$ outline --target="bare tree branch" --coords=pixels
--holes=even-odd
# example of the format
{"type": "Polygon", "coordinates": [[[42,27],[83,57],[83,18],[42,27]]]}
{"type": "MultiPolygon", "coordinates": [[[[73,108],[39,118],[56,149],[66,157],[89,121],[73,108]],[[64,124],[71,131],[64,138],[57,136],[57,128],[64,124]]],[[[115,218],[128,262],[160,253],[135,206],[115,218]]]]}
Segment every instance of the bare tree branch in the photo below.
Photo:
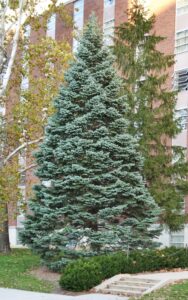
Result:
{"type": "Polygon", "coordinates": [[[26,172],[31,169],[35,168],[37,165],[38,164],[32,164],[22,170],[19,171],[20,174],[22,174],[26,172]]]}
{"type": "Polygon", "coordinates": [[[12,70],[13,65],[15,60],[18,44],[19,37],[21,25],[22,24],[22,20],[23,6],[24,0],[20,0],[19,3],[19,14],[18,19],[14,36],[13,40],[12,49],[10,57],[6,71],[4,75],[1,91],[0,89],[0,97],[4,96],[5,93],[9,82],[12,70]]]}
{"type": "Polygon", "coordinates": [[[5,37],[5,27],[6,13],[8,6],[9,3],[8,0],[2,0],[0,3],[0,67],[1,85],[2,85],[3,74],[3,70],[5,65],[6,58],[4,57],[6,56],[5,53],[4,45],[5,37]]]}
{"type": "Polygon", "coordinates": [[[19,152],[23,149],[29,146],[29,145],[36,144],[43,140],[43,137],[40,138],[29,142],[26,142],[24,143],[18,147],[13,151],[4,159],[3,164],[4,165],[6,165],[7,162],[19,152]]]}

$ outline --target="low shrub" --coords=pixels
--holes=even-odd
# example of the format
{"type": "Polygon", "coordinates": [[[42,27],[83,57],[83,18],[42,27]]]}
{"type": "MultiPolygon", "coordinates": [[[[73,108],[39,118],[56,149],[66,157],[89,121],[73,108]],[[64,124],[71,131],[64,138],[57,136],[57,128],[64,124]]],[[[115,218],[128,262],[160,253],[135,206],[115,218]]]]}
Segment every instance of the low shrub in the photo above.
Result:
{"type": "Polygon", "coordinates": [[[132,264],[132,258],[128,258],[126,254],[122,252],[117,252],[119,253],[105,255],[99,256],[97,256],[93,258],[90,258],[94,261],[100,264],[103,276],[103,279],[106,279],[111,277],[117,274],[122,273],[129,273],[131,272],[132,264]]]}
{"type": "Polygon", "coordinates": [[[139,250],[130,252],[129,256],[125,253],[122,252],[111,254],[93,257],[91,258],[78,260],[68,265],[63,271],[60,281],[60,285],[65,289],[75,291],[81,291],[88,290],[102,282],[102,280],[109,278],[117,274],[124,273],[128,273],[132,274],[141,272],[156,271],[163,269],[169,270],[175,268],[188,268],[188,253],[187,249],[183,248],[179,249],[173,247],[169,248],[150,250],[139,250]]]}
{"type": "Polygon", "coordinates": [[[60,279],[60,284],[63,288],[67,290],[78,291],[88,290],[97,285],[100,284],[103,279],[103,275],[100,264],[91,260],[79,260],[74,263],[69,264],[64,270],[64,274],[60,279]]]}
{"type": "Polygon", "coordinates": [[[188,253],[187,249],[184,248],[178,249],[174,247],[169,247],[171,248],[159,249],[151,250],[133,251],[130,255],[132,262],[132,266],[130,272],[131,273],[135,273],[153,271],[158,271],[162,269],[171,270],[169,269],[178,268],[184,268],[188,267],[188,253]]]}

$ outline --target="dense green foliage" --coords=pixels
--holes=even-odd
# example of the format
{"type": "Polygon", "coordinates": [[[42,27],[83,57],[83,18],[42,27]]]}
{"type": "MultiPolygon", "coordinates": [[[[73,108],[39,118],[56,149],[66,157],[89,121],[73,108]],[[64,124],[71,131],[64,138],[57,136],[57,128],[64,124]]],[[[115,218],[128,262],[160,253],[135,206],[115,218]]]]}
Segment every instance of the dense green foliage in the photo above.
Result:
{"type": "Polygon", "coordinates": [[[155,23],[155,16],[148,17],[141,5],[138,5],[138,1],[134,1],[133,7],[128,12],[128,21],[122,24],[116,29],[114,50],[117,60],[117,64],[123,75],[124,81],[124,92],[127,97],[126,102],[128,106],[126,114],[126,118],[130,121],[129,126],[129,132],[139,139],[140,150],[145,159],[144,168],[144,174],[147,180],[152,195],[162,209],[161,219],[173,230],[177,230],[181,224],[185,222],[185,217],[182,213],[182,204],[184,200],[184,196],[188,194],[188,183],[187,179],[188,169],[188,165],[185,161],[185,152],[183,147],[171,146],[171,139],[181,132],[180,120],[174,117],[176,102],[176,92],[172,91],[171,76],[169,79],[169,70],[172,70],[174,62],[174,55],[166,55],[159,51],[159,44],[163,42],[164,38],[156,35],[153,31],[155,23]]]}
{"type": "Polygon", "coordinates": [[[136,250],[130,252],[128,257],[126,253],[119,253],[100,256],[95,257],[88,259],[77,260],[77,261],[70,264],[64,269],[60,281],[60,285],[65,289],[75,291],[79,291],[88,290],[98,284],[99,284],[99,280],[103,280],[111,277],[118,274],[123,273],[127,273],[132,274],[141,272],[156,271],[167,269],[168,270],[175,268],[188,268],[188,252],[186,248],[179,249],[172,247],[159,250],[161,249],[153,250],[136,250]],[[92,281],[89,275],[88,270],[92,275],[92,281]],[[93,281],[95,285],[91,286],[93,281]],[[81,275],[79,278],[79,273],[81,275]]]}
{"type": "Polygon", "coordinates": [[[28,272],[40,266],[40,260],[39,256],[34,255],[28,250],[22,250],[14,250],[9,254],[0,254],[0,287],[18,289],[33,291],[42,292],[52,292],[52,285],[48,282],[38,279],[28,272]]]}
{"type": "Polygon", "coordinates": [[[103,46],[103,38],[95,18],[93,17],[84,32],[74,61],[65,76],[66,84],[61,87],[59,95],[55,101],[56,112],[49,121],[46,130],[44,141],[36,155],[38,166],[37,174],[41,182],[35,186],[35,197],[30,203],[32,214],[28,215],[25,224],[25,229],[22,234],[22,241],[41,255],[45,263],[51,268],[56,269],[73,259],[85,256],[92,256],[102,253],[111,252],[130,248],[146,247],[152,244],[152,239],[158,235],[159,231],[153,224],[157,221],[160,211],[147,189],[146,184],[142,176],[143,160],[138,151],[137,140],[127,133],[127,122],[125,118],[125,97],[120,97],[121,81],[117,76],[116,71],[113,66],[115,60],[107,48],[103,46]]]}
{"type": "Polygon", "coordinates": [[[95,286],[96,286],[102,282],[103,278],[103,276],[100,265],[96,262],[96,264],[93,260],[89,260],[81,261],[83,260],[78,260],[75,264],[71,264],[66,267],[65,276],[62,276],[60,280],[60,284],[64,289],[68,290],[79,291],[88,290],[95,286]],[[73,287],[73,283],[74,281],[74,285],[73,287]]]}
{"type": "Polygon", "coordinates": [[[187,300],[188,298],[188,281],[185,281],[180,283],[169,285],[169,286],[156,291],[150,294],[145,295],[139,299],[142,300],[175,300],[173,299],[180,300],[187,300]]]}

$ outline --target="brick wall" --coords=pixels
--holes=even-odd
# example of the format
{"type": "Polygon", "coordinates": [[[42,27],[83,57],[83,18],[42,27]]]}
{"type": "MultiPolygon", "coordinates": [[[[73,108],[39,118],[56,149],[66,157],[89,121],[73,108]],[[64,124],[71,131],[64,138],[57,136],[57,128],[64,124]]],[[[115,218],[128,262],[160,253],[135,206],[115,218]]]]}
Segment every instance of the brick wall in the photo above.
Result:
{"type": "MultiPolygon", "coordinates": [[[[176,10],[176,0],[172,0],[168,2],[169,4],[167,5],[162,9],[157,12],[156,13],[156,21],[154,29],[155,30],[157,35],[160,35],[164,37],[168,37],[165,40],[160,43],[159,47],[158,47],[160,51],[166,54],[174,54],[175,38],[175,30],[176,10]]],[[[172,87],[172,81],[171,76],[173,75],[174,71],[174,66],[169,69],[169,73],[170,75],[167,84],[167,86],[170,90],[172,87]]]]}
{"type": "Polygon", "coordinates": [[[126,16],[126,12],[128,7],[128,0],[115,0],[115,26],[117,26],[126,21],[127,20],[126,16]]]}
{"type": "Polygon", "coordinates": [[[98,18],[99,23],[102,28],[103,24],[103,17],[104,5],[104,1],[102,0],[94,0],[96,1],[90,0],[85,0],[84,3],[84,22],[85,24],[88,20],[88,19],[92,12],[96,12],[95,13],[98,18]]]}
{"type": "Polygon", "coordinates": [[[68,42],[72,47],[73,38],[72,33],[73,29],[73,25],[71,19],[73,18],[74,4],[73,2],[66,5],[65,11],[68,15],[70,18],[70,20],[65,21],[63,20],[63,16],[61,16],[58,14],[57,13],[56,20],[56,37],[55,35],[56,40],[60,41],[64,40],[68,41],[68,42]]]}

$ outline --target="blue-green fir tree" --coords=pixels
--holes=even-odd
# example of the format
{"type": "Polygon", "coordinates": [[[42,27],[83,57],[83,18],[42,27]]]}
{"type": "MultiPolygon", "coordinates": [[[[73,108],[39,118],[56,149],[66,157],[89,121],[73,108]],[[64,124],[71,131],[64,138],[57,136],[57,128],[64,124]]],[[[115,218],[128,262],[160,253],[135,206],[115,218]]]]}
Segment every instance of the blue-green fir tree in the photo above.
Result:
{"type": "Polygon", "coordinates": [[[56,112],[49,120],[44,139],[39,151],[35,154],[38,164],[37,175],[41,182],[34,187],[35,197],[30,202],[31,213],[27,217],[24,230],[21,236],[23,242],[40,254],[45,263],[52,268],[59,268],[72,259],[84,256],[90,256],[113,251],[130,249],[140,247],[146,247],[152,244],[152,239],[160,233],[153,224],[157,222],[160,211],[147,189],[146,184],[142,176],[143,160],[138,150],[137,141],[127,131],[127,122],[125,118],[125,97],[120,97],[121,81],[118,77],[114,68],[114,58],[103,44],[103,37],[97,24],[96,18],[92,16],[83,33],[75,60],[71,65],[65,76],[66,83],[61,88],[58,96],[54,102],[56,112]]]}

